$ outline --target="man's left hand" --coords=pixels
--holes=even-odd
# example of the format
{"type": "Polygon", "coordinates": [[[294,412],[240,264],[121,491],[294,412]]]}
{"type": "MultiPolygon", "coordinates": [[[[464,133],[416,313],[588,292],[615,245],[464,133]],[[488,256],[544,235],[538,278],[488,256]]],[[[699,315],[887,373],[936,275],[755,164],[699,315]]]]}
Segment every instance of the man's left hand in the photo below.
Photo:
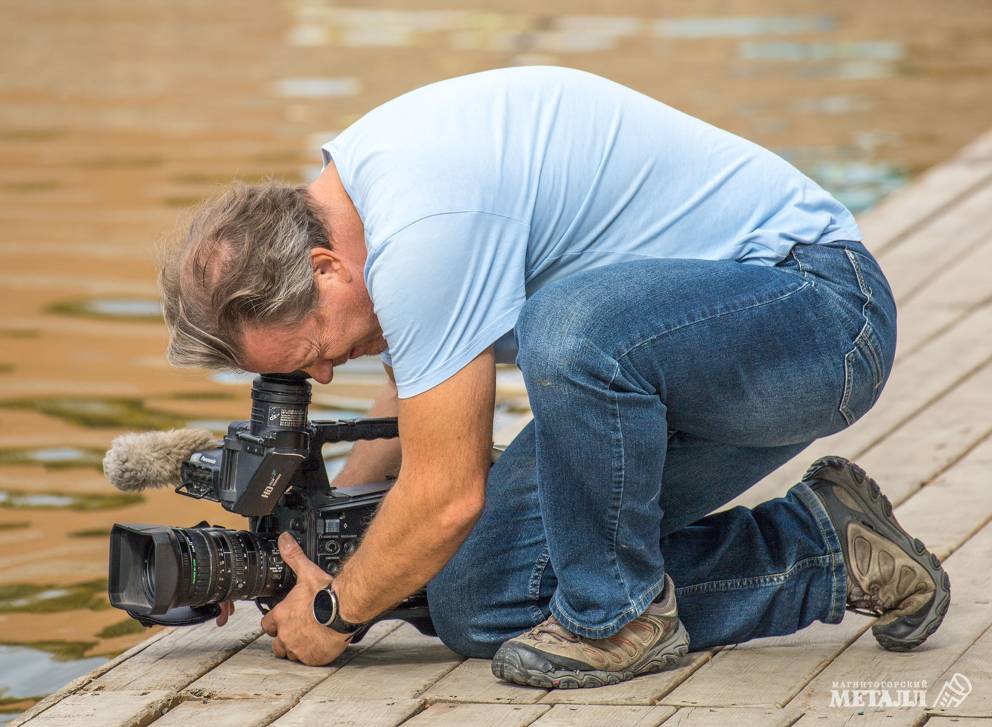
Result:
{"type": "Polygon", "coordinates": [[[283,560],[295,573],[297,582],[284,599],[266,614],[261,621],[261,628],[273,638],[272,649],[276,656],[312,666],[327,665],[344,651],[352,636],[339,633],[318,623],[313,616],[312,604],[315,594],[332,582],[331,576],[310,560],[293,537],[284,531],[278,538],[279,551],[283,560]]]}

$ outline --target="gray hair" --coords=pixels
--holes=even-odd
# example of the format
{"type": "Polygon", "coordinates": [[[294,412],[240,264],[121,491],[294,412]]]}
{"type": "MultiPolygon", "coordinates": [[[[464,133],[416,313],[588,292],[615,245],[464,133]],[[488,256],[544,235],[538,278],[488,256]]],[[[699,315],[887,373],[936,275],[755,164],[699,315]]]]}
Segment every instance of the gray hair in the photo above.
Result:
{"type": "Polygon", "coordinates": [[[166,323],[171,333],[167,356],[172,365],[243,369],[240,343],[245,328],[257,325],[295,325],[316,308],[318,293],[309,255],[313,247],[331,248],[328,232],[321,219],[317,204],[305,189],[269,180],[255,186],[239,182],[194,208],[177,232],[159,248],[159,280],[166,323]]]}

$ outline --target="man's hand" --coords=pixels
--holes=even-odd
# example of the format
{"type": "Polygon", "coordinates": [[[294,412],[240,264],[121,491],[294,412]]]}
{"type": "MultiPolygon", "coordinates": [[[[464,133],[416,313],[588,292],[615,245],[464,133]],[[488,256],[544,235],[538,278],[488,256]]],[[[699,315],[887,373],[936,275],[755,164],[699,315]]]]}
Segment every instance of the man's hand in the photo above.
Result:
{"type": "Polygon", "coordinates": [[[217,627],[225,625],[235,610],[235,601],[225,601],[220,604],[221,611],[216,620],[217,627]]]}
{"type": "Polygon", "coordinates": [[[283,532],[277,540],[281,557],[296,575],[297,582],[284,599],[262,618],[261,627],[268,635],[273,636],[272,649],[276,656],[312,666],[327,665],[345,650],[351,636],[339,633],[316,622],[313,615],[312,606],[314,595],[332,582],[331,576],[310,560],[289,533],[283,532]]]}

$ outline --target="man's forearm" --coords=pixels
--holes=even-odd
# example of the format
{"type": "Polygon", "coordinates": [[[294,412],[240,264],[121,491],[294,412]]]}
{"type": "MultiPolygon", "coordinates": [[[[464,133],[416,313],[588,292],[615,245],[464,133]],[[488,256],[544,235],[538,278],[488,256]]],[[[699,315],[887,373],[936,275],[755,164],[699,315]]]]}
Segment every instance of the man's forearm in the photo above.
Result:
{"type": "MultiPolygon", "coordinates": [[[[356,442],[350,453],[343,469],[334,479],[332,484],[337,487],[345,487],[360,484],[385,480],[389,476],[396,477],[400,469],[401,455],[400,438],[392,439],[367,440],[356,442]]],[[[366,416],[372,417],[396,417],[398,404],[395,385],[388,380],[366,416]]]]}
{"type": "Polygon", "coordinates": [[[386,497],[355,554],[348,560],[335,580],[335,588],[340,594],[342,615],[347,621],[364,622],[378,615],[426,584],[448,561],[468,535],[482,507],[485,485],[484,481],[468,487],[452,487],[449,491],[459,491],[464,494],[443,497],[444,489],[404,481],[402,476],[386,497]]]}

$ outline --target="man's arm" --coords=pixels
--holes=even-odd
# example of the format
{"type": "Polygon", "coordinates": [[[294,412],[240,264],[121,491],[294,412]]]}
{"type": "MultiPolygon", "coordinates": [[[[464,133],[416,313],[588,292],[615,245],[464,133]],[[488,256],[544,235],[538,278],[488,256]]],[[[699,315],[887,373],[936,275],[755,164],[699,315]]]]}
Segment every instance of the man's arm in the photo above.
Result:
{"type": "Polygon", "coordinates": [[[417,396],[399,400],[398,408],[402,459],[398,480],[383,501],[355,554],[347,561],[333,583],[340,597],[342,617],[356,623],[371,619],[426,584],[444,566],[470,532],[484,505],[486,479],[491,461],[492,427],[495,391],[495,357],[491,346],[447,381],[417,396]]]}
{"type": "MultiPolygon", "coordinates": [[[[401,455],[401,447],[399,438],[388,439],[366,440],[356,442],[347,459],[345,466],[335,478],[332,484],[336,487],[344,487],[385,480],[387,476],[396,477],[400,469],[401,455]]],[[[398,404],[396,387],[391,367],[385,366],[389,379],[366,416],[370,417],[396,417],[398,404]]]]}

